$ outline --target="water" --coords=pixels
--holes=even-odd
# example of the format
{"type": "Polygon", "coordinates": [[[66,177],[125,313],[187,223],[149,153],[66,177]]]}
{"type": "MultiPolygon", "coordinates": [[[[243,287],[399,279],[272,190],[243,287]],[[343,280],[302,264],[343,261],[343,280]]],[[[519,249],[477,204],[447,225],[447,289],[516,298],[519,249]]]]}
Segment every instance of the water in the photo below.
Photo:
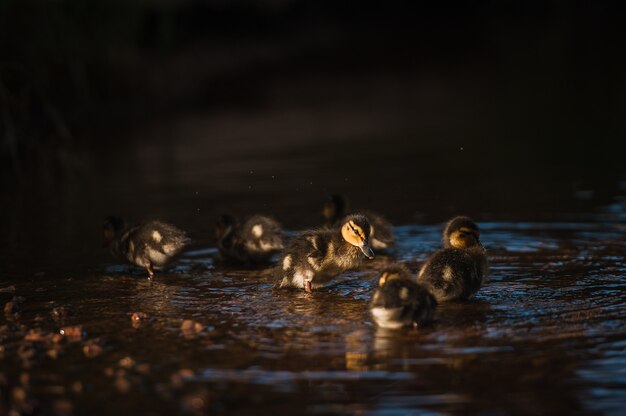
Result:
{"type": "MultiPolygon", "coordinates": [[[[159,274],[154,282],[148,282],[140,272],[127,273],[126,267],[113,265],[88,273],[70,273],[60,277],[40,277],[12,283],[16,289],[3,287],[2,300],[24,296],[18,317],[6,317],[0,330],[3,348],[4,410],[7,406],[7,390],[20,385],[19,374],[29,374],[27,397],[47,414],[68,400],[78,414],[120,413],[164,414],[177,412],[251,414],[295,413],[380,415],[465,412],[496,414],[546,413],[619,414],[626,404],[626,293],[623,226],[602,222],[541,224],[493,222],[481,224],[491,263],[491,280],[470,302],[442,304],[433,327],[388,332],[374,327],[366,308],[375,284],[375,269],[392,260],[382,255],[361,270],[350,272],[328,289],[307,296],[301,291],[274,291],[270,278],[261,270],[247,271],[221,265],[210,247],[188,251],[173,270],[159,274]],[[87,335],[83,340],[60,345],[56,359],[46,354],[53,346],[42,343],[30,360],[21,360],[17,353],[28,329],[37,328],[46,333],[81,323],[87,335]],[[95,338],[103,350],[97,357],[88,358],[83,347],[95,338]],[[181,331],[182,320],[191,319],[203,325],[200,333],[181,331]],[[150,317],[134,327],[130,314],[143,311],[150,317]],[[62,305],[68,316],[55,321],[50,312],[62,305]]],[[[399,227],[397,257],[416,269],[419,262],[438,247],[439,225],[399,227]]]]}
{"type": "Polygon", "coordinates": [[[398,415],[463,413],[500,414],[623,414],[626,404],[626,271],[625,248],[626,188],[621,175],[589,178],[583,169],[557,178],[542,164],[524,175],[507,160],[476,164],[485,149],[451,147],[444,152],[389,139],[382,148],[374,138],[347,139],[331,145],[282,143],[264,144],[202,141],[203,129],[193,128],[183,136],[178,129],[164,135],[166,144],[137,145],[130,141],[124,152],[96,148],[89,169],[43,197],[27,189],[3,197],[0,286],[0,305],[16,300],[16,310],[0,316],[0,414],[161,414],[320,414],[398,415]],[[276,291],[266,270],[246,270],[220,263],[211,237],[214,220],[222,212],[274,214],[291,232],[319,224],[321,203],[330,192],[346,192],[356,205],[384,212],[397,225],[397,249],[341,276],[332,286],[308,296],[301,291],[276,291]],[[470,302],[440,304],[433,326],[395,331],[377,329],[368,315],[368,303],[376,284],[377,270],[394,261],[404,261],[414,272],[439,247],[442,222],[455,213],[466,213],[478,219],[491,264],[490,280],[470,302]],[[194,242],[173,267],[149,283],[143,271],[129,269],[100,250],[102,217],[117,212],[135,218],[165,218],[188,230],[194,242]],[[83,334],[54,341],[54,333],[81,324],[83,334]],[[376,168],[354,171],[359,162],[376,168]],[[169,136],[186,138],[174,144],[169,136]]]}

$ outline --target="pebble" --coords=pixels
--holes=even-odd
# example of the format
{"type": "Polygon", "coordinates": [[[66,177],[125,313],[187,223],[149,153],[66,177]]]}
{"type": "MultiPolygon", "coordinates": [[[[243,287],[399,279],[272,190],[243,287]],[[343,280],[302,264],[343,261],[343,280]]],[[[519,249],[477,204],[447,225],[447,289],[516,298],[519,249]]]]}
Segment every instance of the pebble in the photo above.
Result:
{"type": "Polygon", "coordinates": [[[103,349],[100,345],[98,340],[94,339],[95,340],[90,340],[86,342],[83,346],[83,351],[84,355],[88,358],[94,358],[98,356],[103,353],[103,349]]]}
{"type": "Polygon", "coordinates": [[[68,341],[73,342],[80,341],[83,337],[83,329],[82,325],[77,325],[75,326],[69,326],[61,328],[62,329],[58,332],[62,335],[68,339],[68,341]]]}
{"type": "Polygon", "coordinates": [[[188,319],[187,319],[182,322],[181,326],[181,330],[185,338],[194,338],[203,331],[204,327],[201,323],[188,319]]]}

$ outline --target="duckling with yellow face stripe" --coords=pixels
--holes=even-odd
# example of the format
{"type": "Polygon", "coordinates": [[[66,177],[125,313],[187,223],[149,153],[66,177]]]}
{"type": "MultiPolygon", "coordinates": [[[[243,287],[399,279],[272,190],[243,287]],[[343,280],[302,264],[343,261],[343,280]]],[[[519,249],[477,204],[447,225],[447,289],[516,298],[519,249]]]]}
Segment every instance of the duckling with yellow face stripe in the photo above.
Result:
{"type": "Polygon", "coordinates": [[[423,266],[418,275],[418,282],[422,284],[435,296],[438,301],[445,301],[457,299],[467,299],[474,295],[486,280],[488,273],[488,263],[485,250],[479,240],[480,232],[478,227],[470,218],[461,216],[449,221],[443,233],[443,240],[444,248],[431,256],[423,266]]]}
{"type": "Polygon", "coordinates": [[[379,278],[379,287],[374,294],[370,306],[370,311],[376,324],[382,328],[395,329],[408,326],[415,326],[426,323],[432,320],[437,304],[435,298],[422,286],[410,279],[410,271],[404,266],[397,264],[389,267],[382,271],[379,278]]]}
{"type": "MultiPolygon", "coordinates": [[[[370,224],[370,235],[369,237],[372,249],[383,250],[390,248],[395,245],[395,238],[392,224],[383,217],[370,211],[359,211],[367,217],[370,224]]],[[[334,194],[328,198],[323,207],[322,214],[324,218],[326,226],[333,227],[340,223],[344,220],[349,208],[349,202],[347,198],[342,195],[334,194]]]]}
{"type": "Polygon", "coordinates": [[[302,288],[309,292],[314,288],[320,287],[344,271],[358,267],[365,257],[373,260],[374,254],[369,244],[369,234],[370,226],[366,217],[361,214],[347,216],[339,229],[323,229],[301,233],[292,240],[291,245],[284,250],[281,260],[275,270],[278,287],[283,288],[287,287],[302,288]]]}
{"type": "Polygon", "coordinates": [[[151,221],[129,227],[121,217],[106,217],[104,224],[104,247],[108,247],[113,255],[122,257],[130,263],[147,269],[149,280],[153,278],[155,269],[161,269],[191,241],[186,236],[185,232],[170,224],[159,221],[151,221]]]}

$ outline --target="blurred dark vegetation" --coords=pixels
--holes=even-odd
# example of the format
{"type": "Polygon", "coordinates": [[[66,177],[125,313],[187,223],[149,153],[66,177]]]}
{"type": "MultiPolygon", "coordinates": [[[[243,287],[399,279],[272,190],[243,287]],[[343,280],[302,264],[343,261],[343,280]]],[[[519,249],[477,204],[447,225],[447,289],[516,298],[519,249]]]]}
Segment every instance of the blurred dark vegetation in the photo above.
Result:
{"type": "MultiPolygon", "coordinates": [[[[126,136],[115,134],[142,123],[195,111],[218,115],[226,111],[253,112],[269,108],[303,107],[315,111],[335,102],[346,110],[370,102],[374,110],[362,117],[383,119],[400,126],[394,134],[403,137],[405,148],[436,146],[442,141],[452,145],[473,143],[495,163],[522,169],[536,163],[554,166],[554,170],[585,168],[591,176],[621,170],[626,127],[626,70],[624,56],[624,14],[618,2],[555,1],[505,2],[357,1],[353,2],[280,0],[192,1],[143,0],[139,1],[92,0],[39,1],[1,0],[0,5],[0,154],[3,186],[63,183],[69,175],[80,175],[95,151],[109,145],[123,152],[126,136]]],[[[273,132],[258,132],[260,142],[273,132]]]]}
{"type": "Polygon", "coordinates": [[[382,212],[397,224],[443,221],[460,212],[481,220],[529,220],[562,221],[591,218],[609,208],[622,213],[614,198],[623,193],[626,110],[625,14],[619,2],[557,1],[409,1],[227,0],[214,1],[122,0],[0,0],[0,230],[0,263],[22,265],[25,255],[32,268],[42,268],[66,258],[91,264],[99,246],[101,217],[118,213],[134,220],[162,217],[188,230],[196,242],[210,239],[215,218],[222,212],[273,214],[292,230],[319,224],[322,201],[334,192],[347,194],[355,206],[382,212]]]}

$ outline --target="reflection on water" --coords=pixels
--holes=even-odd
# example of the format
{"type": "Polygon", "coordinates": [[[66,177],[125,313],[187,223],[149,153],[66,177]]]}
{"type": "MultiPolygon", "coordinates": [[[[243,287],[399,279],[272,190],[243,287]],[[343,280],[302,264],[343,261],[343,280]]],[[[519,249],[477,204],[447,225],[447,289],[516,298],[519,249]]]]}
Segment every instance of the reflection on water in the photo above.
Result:
{"type": "MultiPolygon", "coordinates": [[[[442,304],[435,323],[430,327],[392,331],[376,328],[368,316],[367,303],[375,287],[375,268],[393,259],[382,255],[374,264],[348,274],[327,289],[308,296],[300,291],[276,291],[266,270],[240,270],[216,261],[216,251],[199,245],[184,254],[178,265],[151,282],[124,266],[110,264],[93,271],[27,279],[3,279],[0,295],[3,304],[15,296],[25,296],[16,314],[6,313],[0,328],[2,367],[0,371],[0,410],[16,406],[26,413],[30,407],[58,413],[63,404],[76,413],[194,413],[270,414],[277,413],[335,414],[340,413],[378,415],[465,412],[531,414],[544,413],[620,413],[626,405],[626,292],[624,248],[620,225],[606,222],[566,223],[481,223],[492,261],[490,282],[470,302],[442,304]],[[75,324],[82,324],[87,337],[78,342],[62,342],[55,346],[47,341],[25,342],[24,338],[33,327],[46,335],[75,324]],[[189,336],[180,327],[186,318],[198,323],[198,331],[189,336]],[[85,345],[95,340],[103,351],[95,357],[88,354],[85,345]],[[130,318],[134,312],[143,312],[148,317],[135,324],[130,318]],[[60,319],[50,312],[61,305],[68,313],[60,319]]],[[[398,226],[399,245],[395,254],[414,268],[439,246],[439,226],[398,226]]]]}

